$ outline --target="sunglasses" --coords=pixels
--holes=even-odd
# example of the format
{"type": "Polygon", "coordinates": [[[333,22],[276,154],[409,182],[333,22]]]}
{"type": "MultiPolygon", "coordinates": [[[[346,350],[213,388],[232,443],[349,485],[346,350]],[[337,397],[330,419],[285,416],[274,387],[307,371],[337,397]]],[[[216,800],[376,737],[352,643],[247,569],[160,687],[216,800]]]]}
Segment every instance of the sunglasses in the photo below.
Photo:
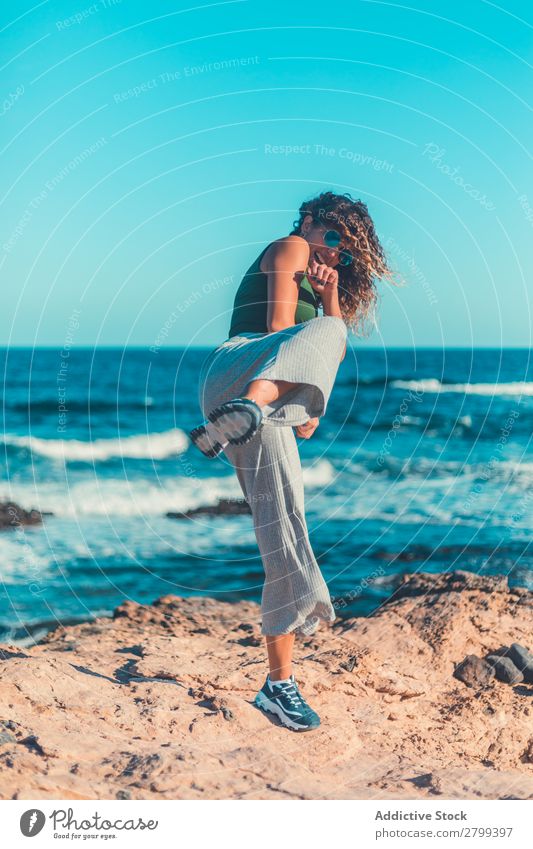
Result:
{"type": "MultiPolygon", "coordinates": [[[[342,238],[340,233],[333,229],[325,231],[322,237],[324,244],[328,247],[333,248],[337,248],[340,243],[342,238]]],[[[347,249],[341,249],[338,254],[338,259],[340,265],[347,266],[353,262],[354,257],[347,249]]]]}

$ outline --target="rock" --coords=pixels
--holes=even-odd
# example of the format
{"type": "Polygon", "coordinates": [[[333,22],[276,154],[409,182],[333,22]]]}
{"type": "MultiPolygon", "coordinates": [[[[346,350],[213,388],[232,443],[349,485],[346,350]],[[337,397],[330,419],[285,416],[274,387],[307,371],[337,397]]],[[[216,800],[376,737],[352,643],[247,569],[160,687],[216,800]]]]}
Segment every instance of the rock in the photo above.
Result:
{"type": "Polygon", "coordinates": [[[356,655],[352,655],[347,658],[347,660],[340,663],[339,666],[343,669],[350,673],[354,670],[358,663],[357,657],[356,655]]]}
{"type": "Polygon", "coordinates": [[[118,790],[116,794],[116,799],[119,800],[130,800],[131,798],[131,792],[128,790],[118,790]]]}
{"type": "MultiPolygon", "coordinates": [[[[234,641],[243,647],[255,647],[262,646],[263,642],[263,638],[257,635],[251,635],[246,637],[241,638],[234,641]]],[[[205,629],[201,629],[205,633],[205,629]]]]}
{"type": "Polygon", "coordinates": [[[399,697],[401,701],[422,696],[426,693],[427,689],[426,684],[410,675],[399,675],[391,669],[383,669],[375,672],[369,680],[369,684],[375,688],[376,692],[384,694],[386,701],[396,700],[390,697],[399,697]]]}
{"type": "Polygon", "coordinates": [[[525,750],[524,751],[521,758],[522,762],[527,763],[533,764],[533,736],[529,740],[525,750]]]}
{"type": "Polygon", "coordinates": [[[512,684],[516,684],[521,682],[524,680],[524,676],[509,657],[493,655],[489,655],[486,660],[493,666],[497,679],[503,683],[512,684]]]}
{"type": "Polygon", "coordinates": [[[482,581],[475,588],[466,573],[452,579],[435,575],[416,575],[416,593],[384,602],[370,616],[339,620],[295,641],[294,672],[304,698],[321,715],[321,728],[296,743],[293,735],[253,705],[268,668],[259,605],[250,601],[228,602],[202,596],[163,595],[151,604],[125,601],[112,616],[60,627],[31,647],[0,646],[0,734],[10,731],[17,740],[0,745],[0,798],[14,799],[280,799],[458,799],[533,798],[531,727],[533,710],[526,686],[485,688],[478,683],[495,681],[492,665],[480,659],[496,646],[526,645],[533,628],[530,592],[517,612],[517,594],[482,581]],[[456,685],[450,674],[455,660],[462,658],[473,688],[456,685]]]}
{"type": "MultiPolygon", "coordinates": [[[[434,579],[433,592],[449,593],[453,591],[464,592],[489,593],[509,593],[509,589],[507,576],[483,576],[462,570],[431,575],[434,579]]],[[[424,573],[417,573],[412,575],[403,575],[401,584],[392,596],[396,599],[424,595],[427,591],[428,575],[424,573]]]]}
{"type": "Polygon", "coordinates": [[[0,731],[0,747],[13,743],[17,743],[16,737],[8,731],[0,731]]]}
{"type": "Polygon", "coordinates": [[[216,505],[210,505],[197,507],[184,512],[167,512],[167,518],[178,519],[185,519],[200,515],[211,515],[215,516],[224,515],[244,515],[251,514],[251,510],[247,502],[243,499],[231,499],[221,498],[216,505]]]}
{"type": "Polygon", "coordinates": [[[524,680],[526,683],[533,684],[533,654],[526,648],[514,642],[509,649],[508,655],[510,659],[514,664],[523,674],[524,680]]]}
{"type": "Polygon", "coordinates": [[[40,524],[42,521],[42,514],[38,511],[33,509],[28,511],[13,502],[2,502],[0,505],[0,529],[40,524]]]}
{"type": "Polygon", "coordinates": [[[508,646],[501,646],[501,647],[495,650],[488,653],[488,654],[499,657],[508,656],[510,651],[510,647],[508,646]]]}
{"type": "Polygon", "coordinates": [[[467,655],[462,662],[457,665],[453,673],[454,677],[461,681],[469,687],[484,687],[488,685],[494,677],[495,673],[493,668],[490,663],[475,655],[467,655]]]}
{"type": "Polygon", "coordinates": [[[16,647],[8,646],[4,648],[0,648],[0,661],[9,659],[14,658],[29,657],[25,653],[16,647]]]}
{"type": "Polygon", "coordinates": [[[194,697],[199,699],[197,703],[199,705],[215,712],[219,711],[221,713],[225,720],[230,721],[235,718],[234,714],[228,705],[228,700],[215,694],[206,693],[203,689],[196,691],[193,688],[190,692],[194,697]]]}

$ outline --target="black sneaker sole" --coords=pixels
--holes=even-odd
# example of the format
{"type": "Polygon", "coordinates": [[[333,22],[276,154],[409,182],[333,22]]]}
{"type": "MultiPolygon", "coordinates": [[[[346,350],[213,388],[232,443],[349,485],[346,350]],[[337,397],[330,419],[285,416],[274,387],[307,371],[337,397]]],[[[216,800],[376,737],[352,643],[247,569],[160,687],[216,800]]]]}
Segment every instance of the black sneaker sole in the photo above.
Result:
{"type": "Polygon", "coordinates": [[[254,418],[251,411],[251,405],[243,404],[239,411],[239,404],[230,402],[221,405],[210,412],[207,417],[210,422],[214,424],[223,416],[237,413],[248,414],[250,419],[250,424],[248,429],[241,437],[233,437],[228,434],[224,434],[227,440],[230,445],[240,445],[248,443],[254,436],[260,426],[262,417],[258,418],[254,418]]]}
{"type": "Polygon", "coordinates": [[[223,445],[228,444],[237,446],[245,444],[251,441],[262,423],[262,415],[260,410],[254,403],[238,399],[225,403],[210,411],[207,417],[208,422],[214,425],[224,416],[247,416],[243,428],[249,422],[246,430],[239,436],[230,435],[223,427],[219,427],[218,434],[222,441],[218,440],[214,442],[207,429],[207,424],[203,423],[189,432],[189,436],[197,448],[207,457],[212,458],[220,454],[223,449],[223,445]],[[210,447],[206,449],[200,443],[202,437],[206,436],[210,447]]]}
{"type": "Polygon", "coordinates": [[[199,445],[198,440],[200,437],[206,434],[207,430],[205,425],[200,425],[189,432],[189,435],[192,441],[201,453],[210,458],[213,458],[221,453],[222,449],[222,445],[217,441],[211,448],[206,451],[199,445]]]}

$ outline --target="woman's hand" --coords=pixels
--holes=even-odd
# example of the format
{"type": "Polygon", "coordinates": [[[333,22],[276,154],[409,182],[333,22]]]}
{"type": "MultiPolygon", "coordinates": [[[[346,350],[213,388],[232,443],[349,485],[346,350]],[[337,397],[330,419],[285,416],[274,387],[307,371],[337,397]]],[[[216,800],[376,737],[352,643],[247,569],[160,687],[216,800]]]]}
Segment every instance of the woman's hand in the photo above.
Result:
{"type": "Polygon", "coordinates": [[[297,436],[307,439],[309,439],[317,428],[320,420],[316,417],[310,419],[304,424],[296,427],[296,432],[297,436]]]}
{"type": "MultiPolygon", "coordinates": [[[[324,315],[343,318],[339,302],[338,287],[338,283],[339,279],[337,270],[326,265],[317,263],[313,258],[309,262],[306,274],[314,291],[320,296],[322,303],[324,315]]],[[[346,348],[340,360],[344,359],[346,348]]]]}
{"type": "Polygon", "coordinates": [[[314,259],[310,259],[306,273],[313,289],[320,295],[323,300],[337,293],[338,281],[338,274],[337,270],[324,264],[320,264],[314,259]]]}

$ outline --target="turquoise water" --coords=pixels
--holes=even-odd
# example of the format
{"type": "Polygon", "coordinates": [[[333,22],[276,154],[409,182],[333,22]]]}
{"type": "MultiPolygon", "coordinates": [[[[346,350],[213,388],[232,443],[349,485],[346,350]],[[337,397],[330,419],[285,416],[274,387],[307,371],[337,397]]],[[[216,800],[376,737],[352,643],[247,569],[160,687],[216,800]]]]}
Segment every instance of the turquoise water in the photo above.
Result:
{"type": "MultiPolygon", "coordinates": [[[[0,640],[16,642],[38,637],[50,627],[108,613],[126,598],[146,603],[165,593],[213,596],[221,600],[260,599],[263,575],[249,516],[175,521],[165,513],[216,502],[219,497],[240,496],[237,480],[225,459],[208,460],[192,449],[185,433],[199,420],[195,383],[206,350],[71,349],[67,358],[52,349],[2,351],[4,388],[1,497],[51,513],[42,526],[1,532],[0,640]]],[[[307,515],[313,545],[341,616],[370,613],[390,594],[403,572],[463,569],[489,574],[508,574],[511,583],[531,586],[533,558],[531,550],[533,458],[532,451],[533,376],[530,350],[376,349],[350,350],[341,366],[327,413],[311,440],[300,443],[306,487],[307,515]]]]}

